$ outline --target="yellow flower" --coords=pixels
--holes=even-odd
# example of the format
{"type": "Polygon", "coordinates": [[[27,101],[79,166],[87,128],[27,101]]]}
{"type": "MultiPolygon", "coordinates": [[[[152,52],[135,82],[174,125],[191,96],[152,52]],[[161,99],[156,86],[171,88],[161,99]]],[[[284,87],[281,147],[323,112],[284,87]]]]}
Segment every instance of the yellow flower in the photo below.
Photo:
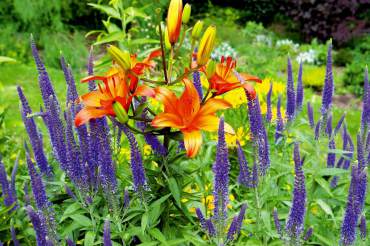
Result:
{"type": "Polygon", "coordinates": [[[146,144],[145,146],[144,144],[143,151],[144,155],[147,156],[151,154],[152,153],[152,149],[151,146],[146,144]]]}
{"type": "Polygon", "coordinates": [[[232,194],[229,195],[229,200],[232,201],[236,200],[235,199],[234,195],[232,194]]]}
{"type": "Polygon", "coordinates": [[[311,208],[311,212],[313,215],[317,215],[319,210],[317,205],[315,205],[311,208]]]}
{"type": "Polygon", "coordinates": [[[204,198],[204,196],[201,201],[205,206],[207,206],[208,211],[209,210],[213,210],[215,206],[214,205],[214,199],[213,195],[209,195],[204,198]]]}
{"type": "Polygon", "coordinates": [[[189,212],[191,213],[195,213],[196,212],[196,208],[195,207],[191,207],[190,209],[189,207],[189,212]]]}
{"type": "Polygon", "coordinates": [[[262,83],[256,83],[255,88],[256,91],[260,99],[260,100],[264,99],[266,95],[267,95],[270,88],[270,84],[273,83],[272,95],[277,96],[280,94],[283,94],[285,91],[285,83],[279,82],[274,80],[270,78],[265,78],[262,83]]]}
{"type": "Polygon", "coordinates": [[[225,139],[229,147],[236,147],[236,141],[239,140],[241,146],[244,146],[246,142],[246,140],[248,140],[250,139],[250,135],[249,133],[244,131],[243,127],[239,127],[235,133],[234,135],[225,133],[225,139]]]}
{"type": "MultiPolygon", "coordinates": [[[[272,121],[275,121],[277,118],[277,107],[273,107],[273,105],[271,109],[272,113],[272,121]]],[[[264,102],[262,102],[261,105],[261,113],[262,115],[266,115],[267,111],[267,104],[264,102]]],[[[285,119],[285,110],[282,106],[280,109],[281,113],[283,119],[285,119]]]]}
{"type": "Polygon", "coordinates": [[[243,88],[237,88],[239,89],[235,89],[228,92],[223,95],[224,100],[225,100],[231,104],[232,104],[233,108],[237,108],[241,105],[248,102],[243,88]]]}

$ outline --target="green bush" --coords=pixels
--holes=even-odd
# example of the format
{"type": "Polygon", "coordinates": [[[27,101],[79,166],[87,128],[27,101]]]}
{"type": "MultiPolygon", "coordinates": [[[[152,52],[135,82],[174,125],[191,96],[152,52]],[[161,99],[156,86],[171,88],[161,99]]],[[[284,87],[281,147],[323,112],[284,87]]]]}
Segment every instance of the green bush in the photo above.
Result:
{"type": "Polygon", "coordinates": [[[353,93],[356,95],[361,95],[362,93],[364,74],[364,67],[370,64],[370,37],[367,36],[357,42],[353,52],[353,59],[351,63],[345,68],[344,73],[344,84],[349,92],[353,93]]]}

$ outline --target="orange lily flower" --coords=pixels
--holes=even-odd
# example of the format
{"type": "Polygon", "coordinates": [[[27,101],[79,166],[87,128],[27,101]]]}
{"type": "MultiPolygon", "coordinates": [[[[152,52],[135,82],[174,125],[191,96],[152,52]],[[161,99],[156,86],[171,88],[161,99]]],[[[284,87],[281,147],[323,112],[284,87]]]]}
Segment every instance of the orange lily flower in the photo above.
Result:
{"type": "Polygon", "coordinates": [[[147,57],[141,61],[138,61],[136,53],[130,56],[131,60],[131,70],[130,68],[131,73],[128,73],[128,77],[131,81],[130,86],[130,91],[134,91],[137,85],[138,81],[138,76],[142,75],[147,68],[153,68],[155,65],[155,61],[154,63],[153,59],[159,56],[161,56],[161,50],[156,50],[152,52],[151,52],[148,57],[147,57]]]}
{"type": "Polygon", "coordinates": [[[239,75],[244,81],[242,83],[235,73],[236,61],[229,57],[225,59],[222,55],[221,62],[216,65],[216,69],[214,74],[210,74],[208,80],[210,84],[211,89],[215,90],[214,95],[220,95],[225,93],[231,90],[242,87],[246,89],[253,99],[256,95],[255,89],[249,84],[245,81],[252,81],[260,83],[263,81],[255,76],[244,73],[239,73],[239,75]]]}
{"type": "Polygon", "coordinates": [[[90,76],[80,80],[83,82],[87,82],[93,80],[102,80],[104,85],[98,84],[98,90],[90,92],[81,96],[79,100],[84,106],[77,114],[75,118],[75,123],[76,127],[80,126],[86,123],[91,119],[100,118],[106,116],[117,116],[113,109],[113,103],[119,103],[127,113],[128,112],[132,99],[136,95],[154,97],[154,89],[144,85],[137,86],[134,91],[131,91],[127,82],[127,77],[124,71],[116,67],[112,67],[108,72],[106,76],[90,76]]]}
{"type": "MultiPolygon", "coordinates": [[[[222,99],[212,98],[206,101],[206,103],[202,105],[198,94],[192,82],[187,79],[184,79],[185,89],[181,97],[177,98],[173,92],[166,88],[159,87],[155,89],[156,99],[164,104],[164,112],[159,114],[153,119],[152,124],[153,127],[170,127],[179,129],[183,133],[186,152],[189,157],[194,157],[200,149],[202,142],[201,130],[210,131],[215,131],[218,129],[219,119],[216,115],[216,111],[229,108],[232,105],[222,99]]],[[[231,126],[225,123],[225,130],[230,133],[234,132],[231,126]]]]}

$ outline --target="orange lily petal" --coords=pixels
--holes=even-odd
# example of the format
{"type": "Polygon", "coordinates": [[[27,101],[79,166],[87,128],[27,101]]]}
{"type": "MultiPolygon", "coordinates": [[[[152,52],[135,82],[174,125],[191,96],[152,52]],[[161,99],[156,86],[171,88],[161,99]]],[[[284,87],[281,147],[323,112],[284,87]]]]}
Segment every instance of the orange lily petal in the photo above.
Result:
{"type": "Polygon", "coordinates": [[[154,89],[155,91],[155,99],[163,103],[165,112],[177,114],[177,108],[178,100],[176,96],[173,92],[166,88],[162,87],[158,87],[154,89]]]}
{"type": "Polygon", "coordinates": [[[216,111],[221,110],[223,110],[232,107],[232,105],[228,102],[226,100],[214,98],[212,98],[206,101],[206,102],[201,109],[200,108],[199,114],[205,115],[210,114],[214,114],[216,111]]]}
{"type": "Polygon", "coordinates": [[[148,57],[143,60],[143,63],[149,64],[149,62],[153,59],[162,55],[162,53],[160,49],[156,50],[150,53],[148,57]]]}
{"type": "Polygon", "coordinates": [[[143,96],[154,97],[155,95],[155,90],[152,88],[146,85],[142,85],[138,86],[134,94],[135,95],[143,96]]]}
{"type": "MultiPolygon", "coordinates": [[[[219,119],[217,116],[211,115],[200,115],[196,117],[197,118],[193,121],[192,125],[196,126],[199,130],[200,129],[207,131],[214,132],[212,131],[217,131],[219,126],[219,119]]],[[[230,134],[235,134],[235,132],[231,126],[229,124],[225,123],[224,126],[225,133],[226,132],[230,134]]]]}
{"type": "Polygon", "coordinates": [[[106,110],[102,109],[97,109],[93,107],[86,107],[82,109],[76,114],[75,121],[75,126],[78,127],[89,122],[89,120],[103,117],[103,116],[107,115],[108,112],[106,110]]]}
{"type": "Polygon", "coordinates": [[[180,129],[184,127],[182,121],[182,120],[178,115],[170,113],[160,113],[153,119],[151,123],[153,127],[172,127],[180,129]]]}
{"type": "Polygon", "coordinates": [[[100,107],[101,105],[101,100],[107,100],[110,98],[105,94],[104,94],[99,91],[92,91],[88,93],[83,95],[80,97],[80,101],[86,106],[91,107],[100,107]]]}
{"type": "Polygon", "coordinates": [[[187,156],[191,158],[195,157],[199,150],[202,144],[202,136],[200,131],[193,131],[187,132],[189,131],[185,131],[183,132],[184,138],[184,143],[187,154],[187,156]]]}
{"type": "Polygon", "coordinates": [[[253,81],[258,83],[262,83],[262,80],[259,78],[255,76],[244,73],[239,73],[242,78],[246,81],[253,81]]]}
{"type": "Polygon", "coordinates": [[[200,100],[199,95],[194,85],[190,80],[186,79],[184,79],[185,87],[185,89],[182,95],[179,100],[179,102],[177,106],[179,111],[185,119],[190,120],[194,119],[193,118],[198,112],[200,108],[200,100]]]}
{"type": "Polygon", "coordinates": [[[104,76],[99,76],[91,75],[93,76],[89,76],[82,79],[81,80],[82,83],[88,82],[94,80],[100,80],[102,81],[106,79],[106,77],[104,76]]]}

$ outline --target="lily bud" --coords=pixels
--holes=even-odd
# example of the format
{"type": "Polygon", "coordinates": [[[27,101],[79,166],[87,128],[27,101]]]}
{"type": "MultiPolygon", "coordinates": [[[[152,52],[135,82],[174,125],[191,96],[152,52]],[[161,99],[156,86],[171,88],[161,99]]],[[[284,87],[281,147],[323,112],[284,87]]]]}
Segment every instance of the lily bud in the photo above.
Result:
{"type": "Polygon", "coordinates": [[[212,25],[207,28],[200,41],[197,56],[197,64],[201,66],[207,64],[208,61],[210,57],[215,44],[216,32],[216,27],[212,25]]]}
{"type": "Polygon", "coordinates": [[[206,70],[206,74],[208,79],[212,77],[214,74],[216,70],[216,62],[214,60],[210,59],[207,65],[206,70]]]}
{"type": "Polygon", "coordinates": [[[109,54],[115,62],[117,62],[118,65],[122,67],[122,69],[126,71],[130,69],[131,67],[131,62],[130,53],[127,51],[123,51],[116,47],[117,46],[110,45],[109,46],[107,49],[107,50],[109,54]]]}
{"type": "Polygon", "coordinates": [[[190,18],[191,12],[191,4],[190,6],[187,2],[187,4],[185,4],[182,15],[182,23],[186,24],[187,23],[188,23],[190,18]]]}
{"type": "Polygon", "coordinates": [[[192,32],[192,34],[191,35],[193,40],[198,40],[200,37],[203,27],[203,21],[198,20],[194,26],[192,32]]]}
{"type": "Polygon", "coordinates": [[[128,119],[128,115],[126,111],[123,107],[119,102],[114,102],[112,105],[114,113],[116,114],[116,118],[117,118],[119,122],[123,124],[127,122],[129,118],[128,119]]]}
{"type": "Polygon", "coordinates": [[[167,29],[169,37],[169,40],[172,45],[177,42],[178,38],[179,38],[181,26],[182,16],[182,0],[171,0],[168,10],[167,19],[167,29]]]}
{"type": "Polygon", "coordinates": [[[171,48],[171,44],[169,40],[169,33],[168,35],[167,26],[164,33],[164,42],[166,49],[170,49],[171,48]]]}

